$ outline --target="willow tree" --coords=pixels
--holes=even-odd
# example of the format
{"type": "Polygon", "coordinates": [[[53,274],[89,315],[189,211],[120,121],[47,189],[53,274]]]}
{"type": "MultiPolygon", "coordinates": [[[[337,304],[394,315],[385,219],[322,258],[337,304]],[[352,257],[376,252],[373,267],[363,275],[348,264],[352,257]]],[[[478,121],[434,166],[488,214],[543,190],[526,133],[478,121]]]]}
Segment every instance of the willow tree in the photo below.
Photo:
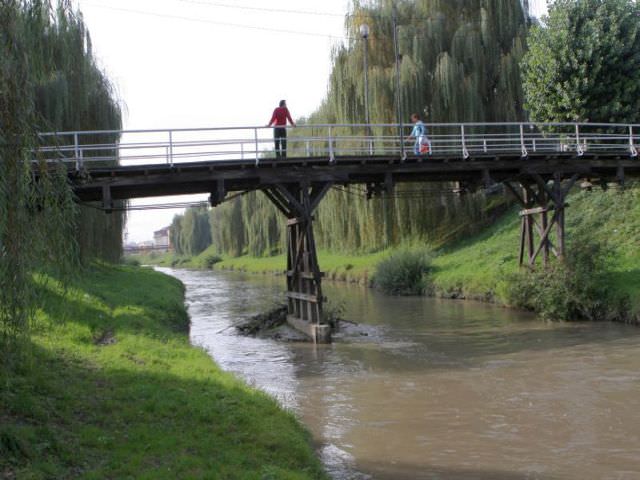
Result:
{"type": "MultiPolygon", "coordinates": [[[[358,29],[365,22],[370,28],[368,55],[369,107],[371,123],[407,122],[408,118],[397,119],[398,110],[406,117],[412,112],[419,112],[429,123],[452,122],[505,122],[522,120],[524,116],[519,63],[525,51],[528,20],[526,6],[518,0],[457,0],[397,1],[375,0],[368,2],[355,2],[346,24],[349,42],[335,49],[328,95],[322,106],[310,119],[311,123],[355,123],[364,120],[364,50],[358,29]],[[393,41],[394,13],[396,17],[399,61],[399,95],[396,83],[396,55],[393,41]]],[[[365,201],[353,188],[344,193],[333,192],[320,206],[318,216],[318,243],[335,248],[364,250],[377,249],[409,239],[440,243],[453,239],[472,228],[479,228],[485,219],[486,203],[481,195],[455,196],[451,184],[426,185],[396,186],[396,197],[385,201],[365,201]],[[336,218],[336,209],[343,218],[336,218]]]]}
{"type": "MultiPolygon", "coordinates": [[[[37,117],[36,128],[40,131],[121,130],[121,114],[119,102],[106,75],[98,66],[93,55],[90,35],[85,26],[80,12],[74,10],[70,1],[64,0],[54,6],[47,0],[33,0],[23,3],[25,51],[29,56],[29,69],[33,80],[34,100],[37,117]]],[[[77,210],[77,233],[75,237],[82,257],[88,259],[98,257],[116,262],[122,255],[122,232],[125,218],[124,213],[105,214],[94,207],[80,206],[77,210]]],[[[86,143],[115,143],[119,135],[104,135],[82,139],[86,143]]]]}
{"type": "MultiPolygon", "coordinates": [[[[363,44],[358,31],[361,24],[369,24],[368,51],[369,111],[371,123],[394,123],[398,121],[396,112],[401,110],[406,118],[412,112],[421,112],[428,122],[470,122],[515,121],[524,119],[519,63],[524,53],[528,23],[526,4],[518,0],[433,0],[411,1],[372,0],[367,2],[355,0],[346,19],[347,43],[335,47],[327,97],[307,121],[311,124],[364,122],[365,112],[363,44]],[[394,9],[396,14],[400,83],[396,85],[396,58],[393,39],[394,9]]],[[[397,198],[365,201],[360,186],[332,192],[321,202],[317,216],[317,239],[320,247],[335,250],[358,251],[375,250],[409,239],[432,242],[444,242],[482,224],[486,214],[486,203],[480,194],[460,198],[451,194],[452,186],[440,184],[436,186],[410,185],[397,187],[397,198]]],[[[244,220],[244,231],[249,232],[240,251],[246,250],[248,244],[272,244],[281,238],[281,231],[273,231],[263,226],[280,220],[278,212],[271,206],[265,209],[260,205],[261,214],[244,220]]],[[[250,203],[243,210],[253,211],[257,208],[258,196],[242,200],[250,203]]],[[[216,228],[225,229],[224,223],[220,221],[216,228]]]]}
{"type": "Polygon", "coordinates": [[[37,301],[31,279],[34,272],[41,270],[64,272],[74,267],[77,261],[78,244],[86,245],[87,256],[119,252],[121,241],[122,219],[106,219],[98,214],[81,214],[74,202],[64,166],[47,163],[34,154],[39,132],[50,130],[73,130],[120,127],[119,109],[106,78],[97,67],[91,55],[89,38],[80,16],[72,10],[69,2],[63,2],[54,7],[48,2],[7,0],[0,3],[0,338],[4,347],[26,330],[37,301]],[[104,245],[106,237],[112,239],[108,246],[104,245]]]}

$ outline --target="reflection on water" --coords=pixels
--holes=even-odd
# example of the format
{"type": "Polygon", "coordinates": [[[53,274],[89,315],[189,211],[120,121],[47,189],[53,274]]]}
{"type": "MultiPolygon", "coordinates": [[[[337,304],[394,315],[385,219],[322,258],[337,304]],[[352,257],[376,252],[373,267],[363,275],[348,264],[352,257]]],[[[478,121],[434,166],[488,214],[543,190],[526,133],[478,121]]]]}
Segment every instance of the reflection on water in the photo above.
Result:
{"type": "Polygon", "coordinates": [[[347,319],[371,325],[370,335],[342,339],[329,346],[289,344],[237,336],[232,326],[242,319],[267,308],[282,298],[282,279],[210,272],[162,269],[186,283],[192,343],[203,346],[223,368],[237,373],[250,383],[274,395],[286,407],[293,409],[318,440],[326,467],[335,479],[640,479],[640,328],[615,324],[552,324],[539,321],[526,314],[479,303],[418,298],[394,298],[354,286],[324,285],[331,302],[343,305],[347,319]]]}

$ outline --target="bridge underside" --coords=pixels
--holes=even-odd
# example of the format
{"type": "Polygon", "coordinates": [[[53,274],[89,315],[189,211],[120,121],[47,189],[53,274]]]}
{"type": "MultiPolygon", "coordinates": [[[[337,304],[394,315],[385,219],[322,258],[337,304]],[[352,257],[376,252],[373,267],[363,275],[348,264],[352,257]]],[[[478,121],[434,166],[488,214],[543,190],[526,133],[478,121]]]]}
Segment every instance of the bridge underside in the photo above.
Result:
{"type": "Polygon", "coordinates": [[[330,341],[330,331],[323,318],[322,274],[319,267],[312,225],[314,210],[332,185],[364,184],[389,192],[397,182],[460,182],[470,189],[487,188],[499,183],[505,184],[523,208],[520,244],[520,264],[534,266],[540,255],[545,265],[552,254],[562,259],[565,253],[564,220],[567,194],[578,179],[585,179],[593,183],[624,182],[625,176],[640,176],[640,160],[620,154],[592,154],[558,153],[553,155],[505,156],[483,155],[466,158],[439,156],[423,158],[410,157],[403,161],[394,156],[342,157],[332,162],[326,157],[293,158],[279,161],[262,159],[259,165],[245,161],[221,161],[138,166],[94,167],[89,171],[70,171],[70,178],[79,201],[100,201],[107,212],[113,207],[113,200],[169,195],[209,193],[212,206],[221,203],[229,192],[261,190],[287,218],[287,295],[289,323],[319,343],[330,341]]]}
{"type": "Polygon", "coordinates": [[[83,201],[103,201],[107,196],[111,200],[198,193],[214,193],[214,200],[227,192],[256,190],[280,184],[291,184],[305,182],[330,182],[343,185],[354,184],[376,184],[408,182],[462,182],[474,186],[485,186],[489,178],[493,182],[517,181],[522,176],[537,174],[547,181],[559,173],[564,178],[577,174],[582,178],[611,181],[630,176],[640,176],[640,160],[619,154],[585,154],[579,157],[572,153],[559,153],[554,155],[532,154],[525,158],[515,155],[500,156],[484,155],[470,157],[464,160],[457,156],[431,156],[424,158],[409,157],[401,162],[397,156],[341,157],[332,163],[325,157],[293,158],[279,161],[262,160],[259,165],[245,161],[220,161],[132,166],[92,167],[89,173],[71,171],[70,175],[77,197],[83,201]]]}

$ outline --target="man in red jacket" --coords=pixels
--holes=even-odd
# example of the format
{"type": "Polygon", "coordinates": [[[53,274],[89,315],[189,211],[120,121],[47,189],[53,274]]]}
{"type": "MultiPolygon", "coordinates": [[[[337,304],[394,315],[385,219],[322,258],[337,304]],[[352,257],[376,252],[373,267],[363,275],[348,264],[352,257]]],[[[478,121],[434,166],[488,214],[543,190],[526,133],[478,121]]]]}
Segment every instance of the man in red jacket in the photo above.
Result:
{"type": "Polygon", "coordinates": [[[273,111],[272,118],[267,126],[275,125],[274,132],[274,136],[276,159],[286,158],[286,150],[287,146],[286,135],[286,125],[288,120],[292,126],[296,126],[294,121],[292,119],[285,100],[281,100],[278,107],[273,111]]]}

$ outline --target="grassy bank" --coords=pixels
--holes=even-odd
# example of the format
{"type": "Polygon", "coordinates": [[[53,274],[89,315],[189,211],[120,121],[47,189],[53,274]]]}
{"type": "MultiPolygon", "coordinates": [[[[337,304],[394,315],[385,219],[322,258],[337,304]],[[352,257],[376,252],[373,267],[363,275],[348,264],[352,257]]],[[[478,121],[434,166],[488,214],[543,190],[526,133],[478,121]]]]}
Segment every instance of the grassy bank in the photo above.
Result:
{"type": "Polygon", "coordinates": [[[24,346],[21,361],[14,367],[0,366],[0,477],[10,479],[106,478],[167,479],[186,478],[255,479],[313,479],[325,477],[311,446],[309,436],[290,413],[285,412],[267,395],[251,389],[231,375],[221,371],[204,351],[190,346],[188,342],[188,320],[183,304],[183,287],[178,281],[148,269],[125,267],[94,266],[65,289],[53,279],[39,278],[45,302],[38,314],[34,332],[24,346]]]}
{"type": "MultiPolygon", "coordinates": [[[[632,303],[631,307],[636,312],[640,311],[640,216],[640,188],[622,192],[614,190],[602,191],[581,191],[570,196],[566,217],[569,252],[579,249],[578,239],[583,238],[586,231],[589,240],[602,246],[601,256],[605,276],[603,280],[611,292],[624,296],[628,296],[632,303]]],[[[515,209],[495,224],[480,234],[441,251],[433,260],[432,282],[440,294],[447,296],[477,297],[494,298],[499,301],[504,300],[508,279],[517,269],[520,221],[515,209]]]]}
{"type": "MultiPolygon", "coordinates": [[[[131,256],[140,263],[171,267],[194,268],[210,268],[259,274],[267,274],[282,275],[286,269],[286,255],[280,255],[265,257],[254,257],[248,256],[232,257],[216,254],[212,246],[196,257],[182,257],[169,254],[154,254],[131,256]],[[210,261],[215,258],[215,262],[210,261]]],[[[326,279],[368,284],[374,273],[376,265],[393,251],[391,250],[362,255],[353,255],[333,253],[323,251],[319,252],[320,263],[326,279]]]]}
{"type": "MultiPolygon", "coordinates": [[[[629,312],[637,319],[640,315],[640,212],[640,189],[636,187],[625,191],[611,190],[575,191],[570,197],[566,217],[569,251],[581,245],[571,245],[578,237],[577,232],[588,232],[588,239],[602,246],[604,276],[601,280],[613,298],[629,297],[629,312]]],[[[477,235],[435,251],[425,245],[421,247],[430,257],[429,291],[436,296],[480,299],[507,304],[511,278],[518,270],[518,253],[520,226],[517,208],[513,208],[490,227],[477,235]]],[[[408,247],[403,247],[366,255],[339,255],[334,253],[320,252],[320,264],[329,279],[355,281],[369,285],[379,263],[390,255],[408,247]]],[[[213,251],[205,251],[199,256],[189,259],[179,259],[169,256],[162,258],[165,264],[200,268],[209,267],[245,271],[255,273],[280,273],[285,269],[285,256],[261,258],[244,257],[232,258],[216,257],[217,262],[207,262],[216,255],[213,251]]],[[[143,261],[159,261],[147,256],[143,261]]]]}

